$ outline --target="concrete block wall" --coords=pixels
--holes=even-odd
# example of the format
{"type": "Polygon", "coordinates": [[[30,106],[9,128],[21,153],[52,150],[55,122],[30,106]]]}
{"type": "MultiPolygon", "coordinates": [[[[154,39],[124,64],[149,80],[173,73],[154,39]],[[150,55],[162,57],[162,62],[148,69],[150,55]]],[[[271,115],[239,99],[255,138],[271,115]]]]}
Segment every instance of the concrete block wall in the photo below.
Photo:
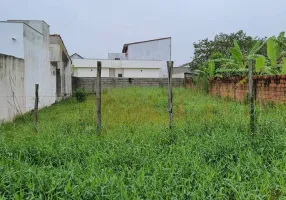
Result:
{"type": "Polygon", "coordinates": [[[25,62],[23,59],[14,57],[8,55],[0,54],[0,126],[3,121],[8,121],[12,120],[15,116],[27,112],[26,103],[26,91],[25,62]]]}
{"type": "MultiPolygon", "coordinates": [[[[261,103],[265,102],[286,103],[286,75],[279,75],[275,76],[254,76],[253,81],[254,79],[254,96],[257,102],[261,103]]],[[[230,78],[225,78],[213,79],[210,81],[209,94],[224,97],[222,98],[228,97],[240,101],[242,101],[247,98],[248,90],[248,81],[242,83],[243,77],[232,77],[230,78]]]]}
{"type": "MultiPolygon", "coordinates": [[[[102,89],[108,88],[125,87],[167,87],[168,85],[168,79],[166,78],[129,78],[107,77],[103,77],[101,78],[102,84],[102,89]]],[[[87,90],[89,92],[95,92],[96,90],[96,78],[94,77],[74,77],[72,78],[73,90],[74,90],[78,88],[83,88],[87,90]]],[[[176,78],[172,80],[172,82],[174,87],[183,87],[184,85],[184,79],[182,78],[176,78]]]]}

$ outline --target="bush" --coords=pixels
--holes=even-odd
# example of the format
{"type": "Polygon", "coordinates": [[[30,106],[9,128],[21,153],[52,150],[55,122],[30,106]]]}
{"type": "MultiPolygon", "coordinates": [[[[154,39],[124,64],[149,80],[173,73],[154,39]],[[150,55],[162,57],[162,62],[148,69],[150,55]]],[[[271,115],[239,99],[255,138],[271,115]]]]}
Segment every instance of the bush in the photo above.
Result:
{"type": "Polygon", "coordinates": [[[75,90],[74,95],[75,96],[77,101],[80,102],[84,102],[86,99],[87,93],[85,89],[83,88],[79,88],[75,90]]]}

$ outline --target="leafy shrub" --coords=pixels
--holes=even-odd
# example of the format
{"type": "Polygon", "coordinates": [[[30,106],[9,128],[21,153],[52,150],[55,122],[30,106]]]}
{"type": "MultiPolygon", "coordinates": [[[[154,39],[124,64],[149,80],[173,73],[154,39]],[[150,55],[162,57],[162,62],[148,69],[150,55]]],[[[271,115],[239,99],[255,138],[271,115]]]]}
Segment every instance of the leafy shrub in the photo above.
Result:
{"type": "Polygon", "coordinates": [[[75,90],[77,91],[74,92],[74,96],[75,96],[77,101],[80,102],[84,102],[86,99],[87,93],[85,89],[83,88],[79,88],[75,90]]]}

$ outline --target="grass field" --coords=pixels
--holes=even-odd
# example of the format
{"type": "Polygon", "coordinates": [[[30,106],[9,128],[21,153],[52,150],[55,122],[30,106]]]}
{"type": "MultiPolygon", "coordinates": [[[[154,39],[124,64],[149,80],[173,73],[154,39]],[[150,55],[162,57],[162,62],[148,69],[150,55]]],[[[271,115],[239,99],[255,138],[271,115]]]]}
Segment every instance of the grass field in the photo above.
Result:
{"type": "Polygon", "coordinates": [[[101,137],[97,137],[95,133],[95,96],[89,96],[87,101],[83,103],[78,103],[73,99],[67,100],[40,111],[39,116],[39,134],[33,132],[32,114],[27,114],[24,122],[20,117],[13,123],[4,124],[0,129],[0,198],[7,199],[55,199],[59,198],[66,199],[271,199],[286,198],[286,106],[275,106],[271,104],[255,108],[257,113],[257,133],[254,137],[249,134],[248,125],[248,106],[196,93],[186,89],[174,89],[174,127],[172,131],[168,131],[167,89],[157,88],[130,88],[104,91],[102,98],[102,120],[103,128],[101,137]]]}

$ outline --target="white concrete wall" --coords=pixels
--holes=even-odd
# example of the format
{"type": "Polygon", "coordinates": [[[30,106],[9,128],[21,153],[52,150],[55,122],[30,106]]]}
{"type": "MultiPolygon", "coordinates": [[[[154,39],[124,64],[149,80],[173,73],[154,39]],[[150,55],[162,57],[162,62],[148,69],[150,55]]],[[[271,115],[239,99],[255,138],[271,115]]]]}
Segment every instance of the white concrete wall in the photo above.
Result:
{"type": "Polygon", "coordinates": [[[161,61],[131,60],[106,60],[84,59],[74,59],[73,64],[75,68],[74,75],[76,77],[96,77],[96,71],[97,61],[102,61],[102,77],[111,77],[109,76],[115,77],[113,76],[118,77],[118,74],[122,74],[122,77],[141,77],[148,78],[146,77],[155,78],[159,78],[160,76],[160,72],[159,74],[160,69],[164,66],[165,61],[161,61]],[[115,69],[115,74],[111,73],[109,73],[109,68],[111,68],[115,69]],[[129,69],[131,70],[126,70],[129,69]]]}
{"type": "MultiPolygon", "coordinates": [[[[70,61],[69,60],[68,65],[65,71],[65,79],[66,83],[65,83],[67,96],[71,96],[72,94],[72,65],[70,61]]],[[[67,56],[69,56],[68,54],[67,56]]]]}
{"type": "Polygon", "coordinates": [[[130,44],[128,47],[127,55],[128,59],[137,60],[164,60],[166,61],[171,60],[171,39],[169,38],[170,39],[158,40],[134,44],[130,44]]]}
{"type": "Polygon", "coordinates": [[[25,67],[24,60],[14,57],[1,54],[0,55],[0,112],[0,125],[4,119],[4,121],[9,121],[13,119],[17,115],[26,111],[25,84],[25,67]]]}
{"type": "Polygon", "coordinates": [[[60,62],[61,60],[61,49],[59,44],[50,44],[50,61],[55,62],[60,62]]]}
{"type": "Polygon", "coordinates": [[[173,78],[184,78],[184,73],[175,73],[177,74],[173,74],[172,77],[173,78]]]}
{"type": "Polygon", "coordinates": [[[0,22],[0,53],[8,55],[11,55],[20,58],[24,58],[24,53],[23,24],[21,23],[16,23],[0,22]],[[12,39],[14,38],[15,40],[12,39]]]}
{"type": "Polygon", "coordinates": [[[166,61],[170,61],[171,59],[171,38],[167,39],[161,40],[158,40],[134,44],[129,45],[128,47],[127,56],[129,60],[160,60],[165,61],[165,63],[160,70],[160,77],[167,77],[167,66],[166,61]]]}
{"type": "Polygon", "coordinates": [[[35,27],[35,22],[43,24],[36,26],[37,28],[42,27],[42,30],[36,30],[24,24],[24,50],[26,82],[26,108],[29,110],[33,109],[34,105],[35,87],[35,84],[39,84],[39,107],[41,108],[53,104],[56,100],[56,82],[55,69],[51,66],[50,62],[49,41],[49,26],[41,21],[32,22],[35,27]]]}
{"type": "Polygon", "coordinates": [[[121,63],[121,68],[136,68],[140,69],[145,68],[153,68],[162,69],[160,68],[164,67],[165,62],[163,61],[155,61],[139,60],[122,60],[121,63]]]}
{"type": "Polygon", "coordinates": [[[83,68],[90,67],[97,67],[97,61],[101,61],[102,63],[102,68],[107,68],[111,67],[111,60],[99,59],[73,59],[72,62],[73,60],[73,64],[76,68],[85,67],[83,68]]]}
{"type": "MultiPolygon", "coordinates": [[[[97,68],[95,67],[82,67],[80,68],[76,68],[74,73],[74,77],[97,77],[97,68]]],[[[101,77],[109,77],[109,68],[102,68],[101,73],[101,77]]]]}
{"type": "Polygon", "coordinates": [[[159,78],[159,69],[152,69],[148,68],[142,69],[126,68],[124,70],[123,77],[128,78],[159,78]]]}
{"type": "Polygon", "coordinates": [[[115,77],[119,77],[118,74],[122,74],[122,77],[124,77],[124,69],[122,68],[115,68],[115,77]]]}
{"type": "Polygon", "coordinates": [[[115,68],[109,68],[109,77],[115,77],[115,68]]]}

